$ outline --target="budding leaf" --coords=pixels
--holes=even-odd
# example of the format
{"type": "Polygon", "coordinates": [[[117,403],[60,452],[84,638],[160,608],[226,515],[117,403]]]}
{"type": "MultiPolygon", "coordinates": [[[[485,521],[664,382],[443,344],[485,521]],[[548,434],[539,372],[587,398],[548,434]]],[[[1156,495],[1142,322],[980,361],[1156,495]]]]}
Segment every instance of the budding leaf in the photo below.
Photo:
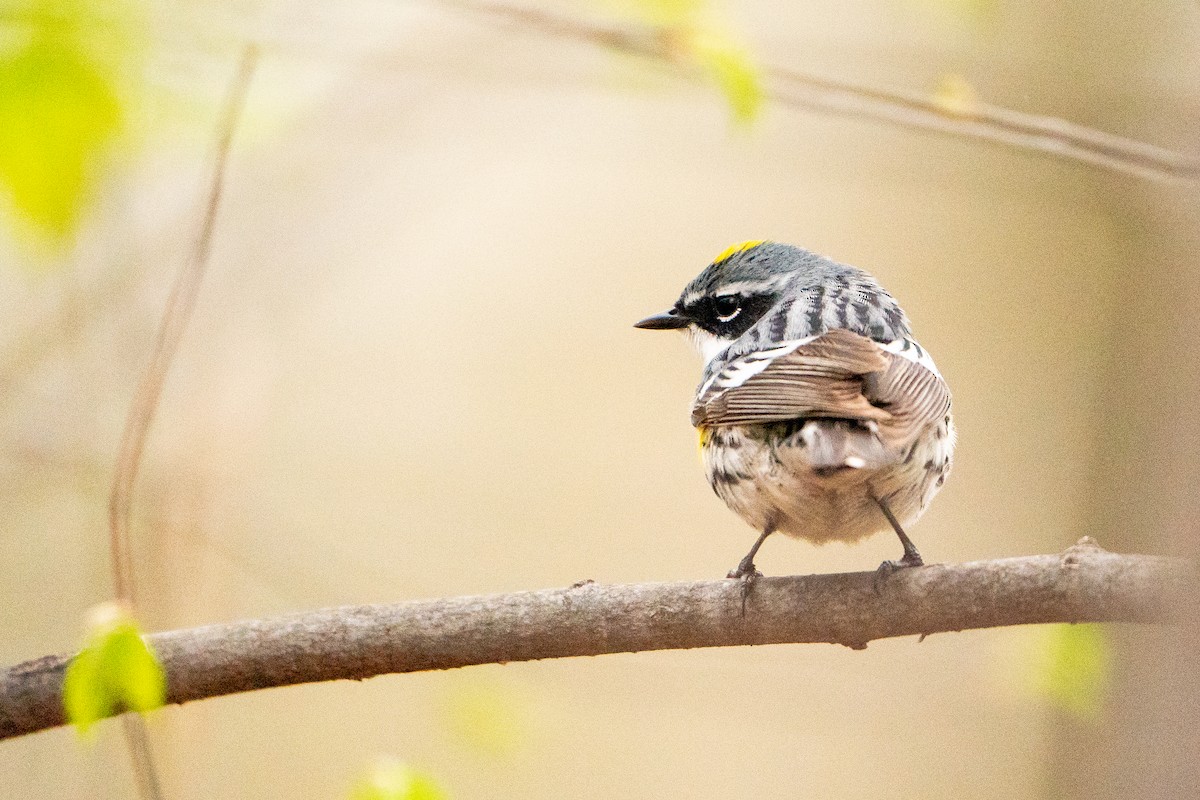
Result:
{"type": "Polygon", "coordinates": [[[445,707],[447,726],[463,743],[481,752],[496,756],[504,756],[514,754],[529,737],[528,713],[521,698],[507,687],[483,682],[473,682],[459,685],[447,695],[445,707]]]}
{"type": "Polygon", "coordinates": [[[1111,646],[1106,628],[1097,624],[1063,625],[1052,626],[1045,643],[1041,666],[1036,679],[1036,687],[1040,693],[1064,711],[1081,718],[1094,718],[1100,713],[1111,676],[1111,646]]]}
{"type": "Polygon", "coordinates": [[[694,24],[707,8],[707,0],[607,0],[607,4],[625,15],[650,25],[665,27],[694,24]]]}
{"type": "Polygon", "coordinates": [[[936,104],[948,115],[966,118],[975,115],[979,101],[978,97],[972,85],[963,76],[948,74],[942,78],[934,92],[933,98],[936,104]]]}
{"type": "Polygon", "coordinates": [[[165,705],[166,679],[164,670],[143,638],[136,622],[128,613],[114,605],[105,605],[97,611],[84,648],[68,665],[64,679],[63,699],[67,720],[85,735],[95,722],[125,711],[146,712],[165,705]]]}
{"type": "Polygon", "coordinates": [[[50,239],[62,239],[74,229],[95,169],[95,160],[116,133],[120,114],[118,99],[109,79],[88,61],[82,47],[69,36],[42,32],[17,52],[0,56],[0,191],[5,192],[17,214],[50,239]]]}
{"type": "Polygon", "coordinates": [[[754,119],[760,111],[764,96],[760,73],[747,51],[720,32],[712,29],[701,29],[694,32],[689,39],[689,50],[698,63],[705,69],[711,79],[723,93],[735,119],[740,122],[748,122],[754,119]]]}
{"type": "Polygon", "coordinates": [[[349,800],[446,800],[446,795],[429,776],[405,764],[390,760],[381,760],[371,771],[353,786],[349,795],[349,800]]]}

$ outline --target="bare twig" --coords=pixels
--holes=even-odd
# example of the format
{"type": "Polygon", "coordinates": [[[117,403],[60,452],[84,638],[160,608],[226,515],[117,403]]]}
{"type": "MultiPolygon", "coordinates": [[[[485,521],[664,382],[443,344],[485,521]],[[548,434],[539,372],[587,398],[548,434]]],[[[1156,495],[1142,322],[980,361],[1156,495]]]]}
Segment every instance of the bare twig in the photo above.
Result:
{"type": "MultiPolygon", "coordinates": [[[[1112,171],[1158,180],[1200,180],[1200,159],[1136,140],[1121,137],[1055,117],[1030,114],[979,102],[944,103],[933,97],[909,92],[881,89],[765,64],[766,95],[781,105],[806,108],[920,128],[946,134],[984,140],[1081,162],[1112,171]]],[[[679,31],[668,27],[637,26],[577,17],[517,4],[487,0],[435,0],[441,5],[461,9],[556,37],[571,38],[610,49],[679,64],[687,51],[679,46],[679,31]]]]}
{"type": "MultiPolygon", "coordinates": [[[[131,556],[130,521],[133,493],[147,437],[156,412],[168,371],[193,311],[208,263],[229,152],[257,61],[257,48],[250,44],[246,49],[231,83],[217,130],[218,134],[209,194],[199,234],[189,260],[177,277],[163,313],[153,353],[132,400],[122,435],[109,503],[109,533],[114,590],[117,600],[132,608],[135,603],[135,583],[131,556]]],[[[141,797],[156,800],[162,798],[161,784],[143,718],[127,714],[123,727],[141,797]]]]}
{"type": "MultiPolygon", "coordinates": [[[[168,671],[168,702],[177,703],[271,687],[481,664],[638,651],[761,644],[825,642],[860,648],[879,638],[1046,622],[1163,622],[1172,619],[1167,599],[1194,579],[1195,565],[1174,559],[1106,553],[1087,540],[1061,554],[905,569],[876,586],[875,572],[767,578],[754,582],[743,616],[741,582],[728,580],[673,584],[601,585],[584,582],[568,588],[384,605],[346,607],[155,634],[148,638],[168,671]]],[[[69,656],[49,656],[0,671],[0,740],[63,724],[61,681],[69,656]]]]}
{"type": "Polygon", "coordinates": [[[134,773],[138,789],[138,797],[150,800],[162,800],[164,795],[145,720],[140,714],[125,714],[121,717],[123,731],[134,767],[134,773]]]}
{"type": "Polygon", "coordinates": [[[217,131],[218,137],[209,193],[201,228],[190,258],[177,278],[167,302],[155,343],[154,350],[131,403],[121,440],[109,505],[109,533],[114,586],[117,599],[132,606],[134,599],[134,584],[130,553],[130,517],[133,493],[147,436],[155,415],[169,368],[191,316],[208,263],[217,212],[220,203],[229,151],[257,61],[257,49],[251,45],[246,50],[231,83],[217,131]]]}

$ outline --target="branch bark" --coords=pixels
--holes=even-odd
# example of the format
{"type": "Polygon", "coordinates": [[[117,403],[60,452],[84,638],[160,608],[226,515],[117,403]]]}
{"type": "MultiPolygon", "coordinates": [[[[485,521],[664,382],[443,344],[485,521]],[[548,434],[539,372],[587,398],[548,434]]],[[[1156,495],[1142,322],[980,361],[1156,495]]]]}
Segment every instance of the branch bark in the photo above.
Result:
{"type": "MultiPolygon", "coordinates": [[[[1177,559],[1107,553],[1087,538],[1061,554],[905,569],[879,581],[872,572],[761,578],[743,599],[740,582],[725,580],[666,584],[602,585],[587,582],[567,588],[383,605],[352,606],[154,634],[148,637],[168,673],[168,702],[178,703],[278,686],[495,663],[654,650],[788,643],[838,643],[858,650],[881,638],[1033,623],[1068,622],[1169,622],[1168,598],[1193,580],[1195,565],[1177,559]]],[[[0,740],[64,724],[60,687],[69,655],[47,656],[0,671],[0,740]]]]}

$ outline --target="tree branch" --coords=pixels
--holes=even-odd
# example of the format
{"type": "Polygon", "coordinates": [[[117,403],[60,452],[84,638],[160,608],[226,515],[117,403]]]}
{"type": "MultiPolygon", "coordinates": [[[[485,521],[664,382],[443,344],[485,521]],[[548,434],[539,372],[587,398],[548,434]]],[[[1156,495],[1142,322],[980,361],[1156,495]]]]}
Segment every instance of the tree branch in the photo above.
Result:
{"type": "MultiPolygon", "coordinates": [[[[766,63],[762,67],[765,95],[782,106],[805,108],[842,115],[870,119],[1029,150],[1151,180],[1195,181],[1200,178],[1200,158],[1084,126],[1061,118],[1026,113],[977,101],[949,103],[918,93],[883,89],[803,72],[766,63]]],[[[679,31],[673,28],[606,22],[501,0],[435,0],[439,5],[459,9],[560,38],[573,39],[613,50],[685,66],[687,49],[679,47],[679,31]]]]}
{"type": "MultiPolygon", "coordinates": [[[[1171,593],[1192,583],[1196,569],[1190,562],[1167,558],[1107,553],[1086,538],[1062,554],[905,569],[881,581],[871,572],[764,578],[755,581],[744,603],[740,582],[730,580],[604,586],[588,582],[567,588],[383,605],[352,606],[154,634],[147,637],[168,671],[168,702],[177,703],[271,687],[483,664],[639,651],[783,643],[837,643],[859,650],[875,639],[1022,624],[1060,622],[1167,622],[1171,593]]],[[[64,724],[60,686],[69,656],[47,656],[0,671],[0,740],[64,724]]]]}

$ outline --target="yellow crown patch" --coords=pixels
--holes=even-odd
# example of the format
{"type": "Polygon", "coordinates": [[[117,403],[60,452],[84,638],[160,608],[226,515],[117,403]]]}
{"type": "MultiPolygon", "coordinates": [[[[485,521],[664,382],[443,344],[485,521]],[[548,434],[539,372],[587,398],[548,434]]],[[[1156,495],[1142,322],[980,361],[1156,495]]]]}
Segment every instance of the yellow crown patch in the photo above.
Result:
{"type": "Polygon", "coordinates": [[[718,264],[727,260],[737,254],[758,246],[766,242],[766,240],[748,240],[733,245],[724,250],[713,260],[712,264],[718,264]]]}

